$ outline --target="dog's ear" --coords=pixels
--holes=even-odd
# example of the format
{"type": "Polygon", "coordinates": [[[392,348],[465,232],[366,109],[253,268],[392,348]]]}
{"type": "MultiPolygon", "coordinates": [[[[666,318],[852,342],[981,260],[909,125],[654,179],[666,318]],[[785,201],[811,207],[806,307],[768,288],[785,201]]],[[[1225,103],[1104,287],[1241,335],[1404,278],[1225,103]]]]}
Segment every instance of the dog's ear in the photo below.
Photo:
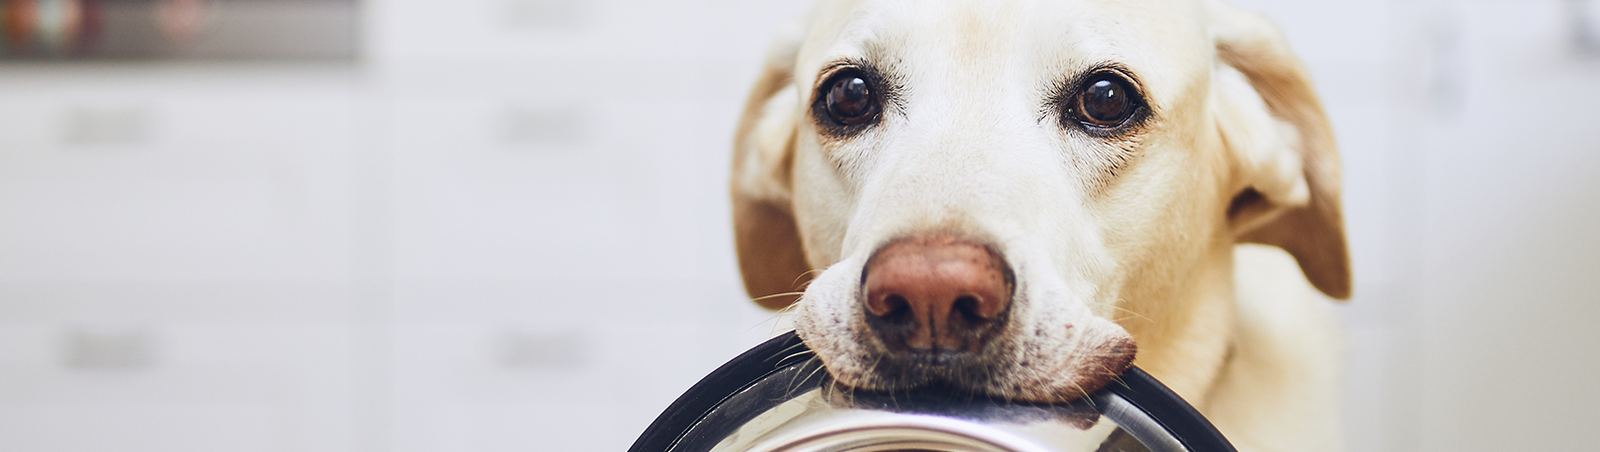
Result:
{"type": "Polygon", "coordinates": [[[769,309],[783,309],[799,299],[798,291],[810,273],[792,208],[792,186],[793,156],[800,102],[793,81],[794,65],[799,42],[797,30],[782,36],[770,52],[761,73],[747,100],[735,137],[731,185],[735,239],[741,273],[747,292],[758,304],[769,309]]]}
{"type": "Polygon", "coordinates": [[[1329,296],[1342,299],[1350,295],[1352,282],[1340,200],[1339,161],[1330,124],[1312,87],[1306,69],[1290,50],[1285,39],[1267,19],[1213,2],[1213,31],[1219,63],[1212,79],[1218,130],[1234,158],[1241,185],[1228,210],[1229,223],[1239,241],[1278,246],[1291,253],[1312,285],[1329,296]]]}

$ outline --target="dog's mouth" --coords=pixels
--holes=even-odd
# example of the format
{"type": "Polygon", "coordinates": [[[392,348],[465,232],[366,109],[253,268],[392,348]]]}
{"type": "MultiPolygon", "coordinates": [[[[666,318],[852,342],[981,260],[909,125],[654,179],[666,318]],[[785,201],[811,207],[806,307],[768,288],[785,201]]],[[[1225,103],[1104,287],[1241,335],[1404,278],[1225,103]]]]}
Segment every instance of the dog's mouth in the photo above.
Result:
{"type": "Polygon", "coordinates": [[[1054,350],[1021,344],[1023,338],[1002,334],[976,351],[887,349],[872,338],[863,338],[867,344],[856,343],[861,353],[832,354],[827,339],[812,346],[837,384],[858,390],[888,393],[938,393],[1039,403],[1063,403],[1087,396],[1100,389],[1132,365],[1137,346],[1120,328],[1090,337],[1078,337],[1074,346],[1054,350]]]}
{"type": "Polygon", "coordinates": [[[995,363],[982,354],[970,352],[956,352],[941,350],[917,350],[889,353],[877,358],[867,372],[873,376],[874,389],[894,391],[927,388],[944,389],[982,394],[989,393],[997,378],[1012,372],[1009,365],[995,363]]]}

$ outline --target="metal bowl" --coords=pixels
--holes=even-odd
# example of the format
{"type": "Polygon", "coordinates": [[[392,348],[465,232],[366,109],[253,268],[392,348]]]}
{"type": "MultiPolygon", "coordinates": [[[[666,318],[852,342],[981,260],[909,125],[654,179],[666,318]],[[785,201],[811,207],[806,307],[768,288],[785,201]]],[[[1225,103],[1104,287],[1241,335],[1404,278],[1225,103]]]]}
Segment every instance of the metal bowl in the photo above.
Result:
{"type": "Polygon", "coordinates": [[[834,452],[857,451],[1044,452],[1183,451],[1234,452],[1232,445],[1192,407],[1145,372],[1133,367],[1101,390],[1077,401],[1057,404],[1022,403],[937,388],[887,393],[854,390],[834,384],[797,336],[792,331],[757,346],[712,372],[679,398],[637,439],[629,452],[834,452]]]}

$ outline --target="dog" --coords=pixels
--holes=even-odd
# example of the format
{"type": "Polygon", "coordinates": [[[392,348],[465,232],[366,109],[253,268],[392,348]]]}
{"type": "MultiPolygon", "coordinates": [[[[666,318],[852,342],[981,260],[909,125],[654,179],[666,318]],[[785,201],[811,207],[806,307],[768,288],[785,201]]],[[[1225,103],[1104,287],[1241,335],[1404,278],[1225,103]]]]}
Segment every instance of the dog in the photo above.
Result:
{"type": "Polygon", "coordinates": [[[1340,337],[1325,299],[1347,299],[1352,285],[1339,196],[1339,164],[1331,129],[1305,70],[1276,28],[1263,18],[1210,0],[1101,1],[1097,0],[824,0],[772,48],[736,127],[731,184],[736,248],[745,289],[762,307],[792,310],[796,330],[839,385],[890,391],[930,386],[1025,401],[1062,402],[1085,396],[1136,363],[1193,404],[1243,451],[1337,450],[1340,337]]]}

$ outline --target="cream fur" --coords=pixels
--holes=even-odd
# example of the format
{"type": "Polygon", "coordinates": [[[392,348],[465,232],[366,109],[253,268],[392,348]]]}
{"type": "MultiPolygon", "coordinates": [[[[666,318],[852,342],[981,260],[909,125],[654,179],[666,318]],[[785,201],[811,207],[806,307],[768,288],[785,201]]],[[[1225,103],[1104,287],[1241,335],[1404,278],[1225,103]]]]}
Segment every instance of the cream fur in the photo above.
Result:
{"type": "Polygon", "coordinates": [[[1252,17],[1210,1],[958,1],[822,1],[796,33],[780,40],[753,92],[737,141],[732,187],[742,269],[752,295],[777,308],[792,301],[783,282],[814,276],[795,308],[797,330],[840,382],[865,388],[884,384],[871,370],[881,346],[865,327],[859,303],[862,267],[873,251],[891,239],[934,230],[986,241],[1004,255],[1018,279],[1011,319],[1001,337],[1009,352],[994,367],[1007,370],[986,392],[1030,400],[1064,400],[1080,394],[1072,389],[1101,367],[1096,355],[1126,337],[1138,345],[1137,363],[1200,408],[1244,451],[1336,450],[1338,336],[1302,271],[1323,290],[1343,297],[1349,285],[1338,199],[1337,161],[1325,120],[1301,68],[1274,30],[1252,17]],[[1052,88],[1084,71],[1105,63],[1127,68],[1147,96],[1150,118],[1136,133],[1111,142],[1066,129],[1046,101],[1052,88]],[[810,108],[824,69],[841,61],[867,62],[895,75],[904,89],[876,126],[844,140],[821,133],[810,108]],[[1294,253],[1258,246],[1235,247],[1238,242],[1270,243],[1294,253]]]}

